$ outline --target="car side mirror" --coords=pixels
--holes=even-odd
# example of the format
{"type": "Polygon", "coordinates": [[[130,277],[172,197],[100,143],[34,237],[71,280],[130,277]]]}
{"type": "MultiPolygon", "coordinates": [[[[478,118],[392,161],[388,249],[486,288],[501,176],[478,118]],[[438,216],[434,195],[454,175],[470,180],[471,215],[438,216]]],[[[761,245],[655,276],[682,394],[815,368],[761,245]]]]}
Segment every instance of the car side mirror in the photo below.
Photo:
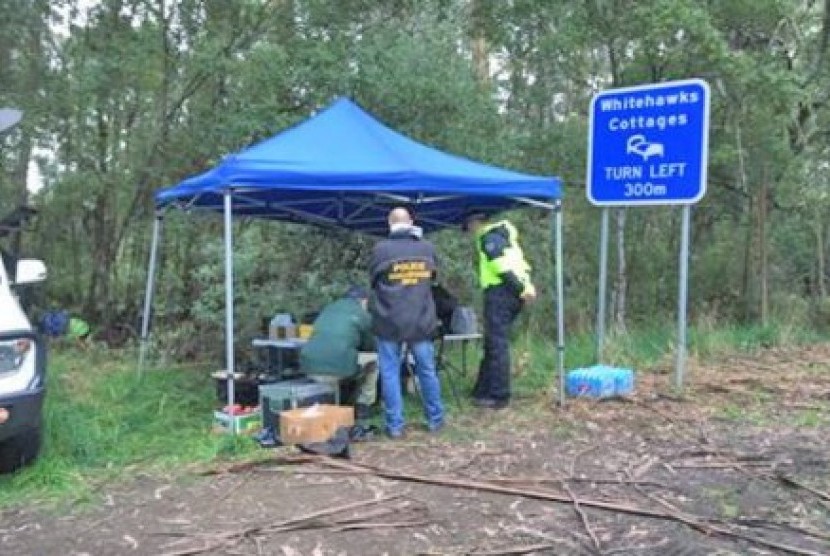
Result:
{"type": "Polygon", "coordinates": [[[36,259],[22,259],[17,262],[15,278],[15,284],[19,285],[36,283],[45,280],[47,275],[47,270],[43,261],[36,259]]]}

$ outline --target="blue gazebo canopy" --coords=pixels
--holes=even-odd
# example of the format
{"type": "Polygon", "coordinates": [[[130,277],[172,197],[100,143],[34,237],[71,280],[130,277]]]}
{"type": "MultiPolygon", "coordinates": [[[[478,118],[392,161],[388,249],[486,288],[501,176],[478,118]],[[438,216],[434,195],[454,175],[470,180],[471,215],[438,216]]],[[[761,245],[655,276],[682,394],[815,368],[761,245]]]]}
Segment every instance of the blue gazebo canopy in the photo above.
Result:
{"type": "MultiPolygon", "coordinates": [[[[229,376],[227,402],[233,405],[235,357],[232,215],[265,218],[334,227],[376,235],[386,234],[388,210],[394,206],[408,206],[414,213],[416,223],[428,232],[459,224],[465,212],[472,210],[495,213],[523,203],[558,209],[561,190],[558,178],[528,175],[483,164],[430,148],[386,127],[348,99],[340,99],[303,123],[228,157],[213,169],[155,193],[157,209],[175,208],[221,212],[224,216],[225,256],[225,365],[229,376]]],[[[554,212],[557,309],[557,358],[560,404],[564,403],[564,375],[562,213],[554,212]]],[[[142,325],[139,370],[144,364],[164,210],[159,210],[154,221],[142,325]]]]}
{"type": "Polygon", "coordinates": [[[391,206],[406,205],[413,209],[418,223],[427,232],[458,224],[467,210],[497,212],[524,203],[553,206],[561,196],[561,184],[557,178],[528,175],[476,162],[423,145],[385,126],[350,100],[342,97],[314,116],[298,125],[226,158],[215,168],[156,193],[156,206],[222,211],[223,192],[233,188],[233,215],[267,218],[342,228],[377,235],[386,233],[386,216],[391,206]]]}

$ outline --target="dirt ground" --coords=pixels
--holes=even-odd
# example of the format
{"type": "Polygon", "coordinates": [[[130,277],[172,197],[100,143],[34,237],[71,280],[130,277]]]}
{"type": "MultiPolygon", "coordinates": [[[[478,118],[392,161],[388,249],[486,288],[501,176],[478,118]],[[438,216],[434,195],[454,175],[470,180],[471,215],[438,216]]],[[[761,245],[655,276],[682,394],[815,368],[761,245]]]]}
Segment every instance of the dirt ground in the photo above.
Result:
{"type": "Polygon", "coordinates": [[[213,474],[187,473],[176,479],[140,478],[127,485],[111,485],[102,492],[99,505],[59,515],[52,511],[17,508],[0,513],[0,553],[12,555],[118,555],[231,554],[291,556],[410,554],[633,554],[650,555],[747,554],[830,554],[830,346],[822,345],[730,358],[704,366],[689,362],[690,385],[683,398],[668,395],[670,370],[658,368],[638,373],[638,394],[630,400],[570,402],[564,410],[554,408],[540,396],[515,400],[514,408],[501,412],[469,410],[437,438],[418,431],[415,423],[406,441],[376,441],[354,445],[351,461],[301,463],[285,461],[297,452],[287,448],[270,451],[273,459],[256,465],[216,468],[213,474]],[[453,484],[416,483],[412,476],[426,480],[453,484]]]}

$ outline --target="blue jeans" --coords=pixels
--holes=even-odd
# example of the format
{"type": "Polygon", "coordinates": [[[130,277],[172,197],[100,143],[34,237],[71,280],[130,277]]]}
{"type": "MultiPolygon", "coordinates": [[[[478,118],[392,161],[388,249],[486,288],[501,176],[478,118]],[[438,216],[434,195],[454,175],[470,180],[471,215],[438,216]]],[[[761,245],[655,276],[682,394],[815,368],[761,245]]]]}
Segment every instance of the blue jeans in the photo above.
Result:
{"type": "MultiPolygon", "coordinates": [[[[385,413],[386,430],[390,435],[395,436],[402,434],[404,426],[403,399],[401,384],[401,343],[377,337],[378,364],[380,373],[385,413]]],[[[444,419],[444,411],[441,398],[440,383],[437,376],[434,345],[430,340],[408,344],[415,361],[415,370],[419,385],[427,427],[431,430],[441,427],[444,419]]]]}

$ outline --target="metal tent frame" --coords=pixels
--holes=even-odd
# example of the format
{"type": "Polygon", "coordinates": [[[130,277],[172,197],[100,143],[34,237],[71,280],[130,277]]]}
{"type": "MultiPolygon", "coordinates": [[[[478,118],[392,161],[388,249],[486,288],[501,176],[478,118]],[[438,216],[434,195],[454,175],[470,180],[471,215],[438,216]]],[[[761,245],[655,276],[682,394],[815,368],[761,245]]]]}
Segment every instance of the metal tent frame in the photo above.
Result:
{"type": "MultiPolygon", "coordinates": [[[[222,208],[224,227],[225,323],[225,362],[227,377],[227,394],[228,404],[232,405],[235,400],[235,338],[234,329],[233,228],[234,200],[245,202],[244,194],[235,194],[235,188],[229,187],[224,190],[222,208]]],[[[562,204],[560,199],[551,204],[529,199],[517,199],[520,203],[550,210],[552,214],[551,233],[552,246],[555,254],[554,300],[557,316],[556,354],[558,386],[558,405],[564,405],[565,390],[564,377],[564,294],[563,225],[562,204]]],[[[139,374],[143,372],[150,333],[152,307],[154,298],[164,214],[165,208],[157,210],[153,223],[150,253],[141,327],[138,370],[139,374]]],[[[336,226],[336,222],[324,222],[310,219],[308,223],[317,225],[336,226]]],[[[430,202],[430,198],[422,198],[415,206],[430,202]]],[[[393,199],[399,202],[406,202],[405,198],[393,199]]],[[[215,207],[199,207],[203,209],[215,210],[215,207]]],[[[183,204],[180,208],[189,208],[183,204]]],[[[388,202],[383,207],[388,208],[388,202]]]]}

